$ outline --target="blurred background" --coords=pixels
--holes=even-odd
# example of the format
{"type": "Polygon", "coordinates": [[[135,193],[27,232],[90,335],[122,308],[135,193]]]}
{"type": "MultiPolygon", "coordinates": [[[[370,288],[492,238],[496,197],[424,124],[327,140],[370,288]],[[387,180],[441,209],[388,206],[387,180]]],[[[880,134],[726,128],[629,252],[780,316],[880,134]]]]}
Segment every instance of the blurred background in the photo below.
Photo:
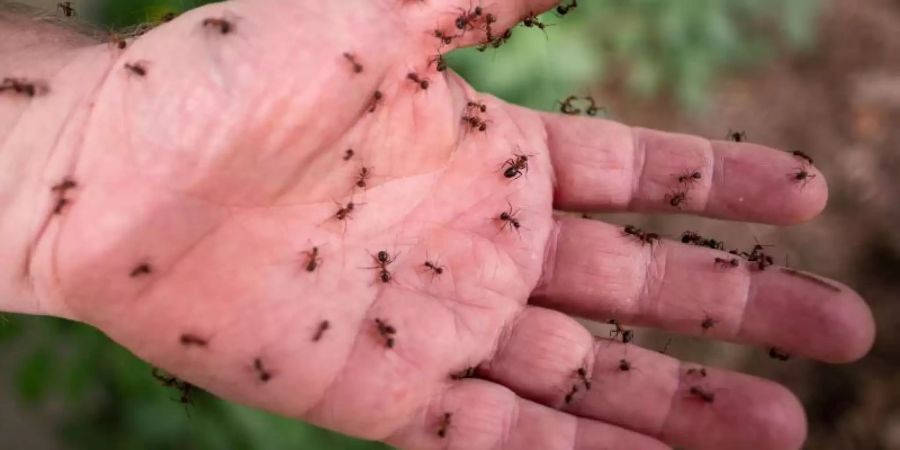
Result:
{"type": "MultiPolygon", "coordinates": [[[[751,247],[755,240],[771,245],[780,262],[842,280],[859,291],[873,307],[880,331],[872,354],[852,365],[834,366],[798,359],[782,362],[770,360],[762,350],[640,330],[637,343],[660,349],[669,338],[670,355],[710,365],[732,368],[783,382],[804,401],[809,415],[809,450],[900,450],[900,221],[900,184],[895,181],[900,169],[900,3],[896,0],[583,0],[563,18],[551,12],[542,16],[546,31],[517,27],[509,43],[498,50],[456,52],[448,58],[450,65],[480,89],[526,106],[553,111],[567,95],[592,95],[610,118],[637,125],[725,138],[729,130],[744,130],[749,141],[810,154],[829,179],[831,198],[827,212],[809,224],[784,228],[682,217],[611,215],[597,217],[615,223],[633,223],[673,237],[688,229],[725,240],[729,247],[751,247]]],[[[0,447],[14,449],[383,449],[384,445],[353,440],[317,428],[265,414],[198,393],[190,407],[180,404],[177,392],[163,387],[149,375],[151,368],[89,327],[53,319],[0,315],[0,447]]],[[[106,30],[118,30],[198,6],[203,2],[185,0],[73,1],[79,20],[106,30]]],[[[53,1],[26,1],[65,21],[53,1]]]]}

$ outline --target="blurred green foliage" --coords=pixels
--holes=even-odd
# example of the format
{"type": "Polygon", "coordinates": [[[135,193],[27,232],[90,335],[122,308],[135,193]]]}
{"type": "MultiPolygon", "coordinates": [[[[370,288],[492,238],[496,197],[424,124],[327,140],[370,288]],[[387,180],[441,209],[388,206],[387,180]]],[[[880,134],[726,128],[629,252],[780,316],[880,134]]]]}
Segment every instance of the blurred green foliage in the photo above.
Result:
{"type": "MultiPolygon", "coordinates": [[[[634,99],[671,93],[684,108],[703,108],[710,85],[726,71],[751,67],[773,57],[778,49],[800,49],[813,45],[820,0],[581,0],[578,7],[562,19],[551,12],[540,17],[548,26],[544,34],[540,30],[517,27],[510,42],[502,48],[481,53],[473,49],[457,51],[447,58],[452,67],[479,89],[513,102],[542,109],[553,109],[554,101],[616,79],[634,99]]],[[[0,354],[15,355],[15,382],[19,400],[28,407],[52,402],[61,412],[57,432],[70,449],[122,448],[163,450],[168,449],[379,449],[387,446],[353,440],[312,426],[242,407],[204,394],[195,395],[194,406],[186,408],[177,402],[177,393],[163,388],[150,375],[150,367],[90,327],[55,319],[15,317],[0,318],[0,354]]],[[[105,28],[121,28],[160,18],[169,11],[179,12],[208,2],[185,0],[135,0],[126,2],[107,0],[86,15],[105,28]]]]}

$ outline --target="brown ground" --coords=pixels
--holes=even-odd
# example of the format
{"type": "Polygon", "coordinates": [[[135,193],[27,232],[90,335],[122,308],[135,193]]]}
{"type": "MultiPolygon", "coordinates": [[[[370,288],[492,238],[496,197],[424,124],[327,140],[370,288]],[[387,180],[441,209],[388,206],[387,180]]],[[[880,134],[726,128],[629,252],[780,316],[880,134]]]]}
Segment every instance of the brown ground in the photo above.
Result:
{"type": "Polygon", "coordinates": [[[693,229],[724,238],[731,244],[749,248],[754,236],[764,243],[776,244],[774,254],[788,254],[790,264],[842,280],[859,291],[872,304],[878,323],[878,337],[872,353],[857,364],[833,366],[806,361],[773,362],[760,351],[725,345],[703,345],[703,352],[693,349],[696,345],[673,343],[671,353],[720,365],[739,368],[786,383],[805,403],[810,419],[810,438],[806,448],[819,450],[900,449],[900,298],[900,147],[900,0],[833,0],[821,21],[821,43],[809,53],[782,58],[750,76],[729,80],[718,89],[711,111],[700,119],[671,113],[677,109],[660,103],[637,105],[611,103],[618,119],[635,125],[675,130],[722,138],[730,128],[746,130],[749,140],[779,148],[805,151],[815,158],[816,164],[828,177],[831,196],[827,212],[810,224],[783,229],[757,225],[742,225],[682,218],[650,220],[649,225],[676,236],[684,229],[693,229]]]}

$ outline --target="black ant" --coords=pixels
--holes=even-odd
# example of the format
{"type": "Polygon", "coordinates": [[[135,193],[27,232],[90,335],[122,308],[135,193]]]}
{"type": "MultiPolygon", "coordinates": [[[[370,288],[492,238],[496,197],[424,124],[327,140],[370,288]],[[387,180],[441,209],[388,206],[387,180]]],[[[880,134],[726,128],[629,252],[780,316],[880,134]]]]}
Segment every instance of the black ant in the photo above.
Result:
{"type": "Polygon", "coordinates": [[[795,171],[789,174],[789,178],[798,183],[803,187],[812,179],[816,178],[816,175],[812,173],[805,167],[798,167],[795,171]]]}
{"type": "Polygon", "coordinates": [[[665,195],[664,200],[673,207],[680,209],[682,208],[683,204],[687,199],[687,192],[682,191],[680,192],[676,192],[670,193],[665,195]]]}
{"type": "Polygon", "coordinates": [[[464,123],[468,124],[471,130],[476,130],[482,132],[486,131],[487,127],[487,122],[479,117],[472,115],[464,115],[462,119],[464,123]]]}
{"type": "Polygon", "coordinates": [[[560,104],[560,112],[564,114],[571,115],[577,115],[581,113],[581,110],[573,105],[573,102],[577,100],[577,96],[573,95],[569,95],[565,100],[556,102],[560,104]]]}
{"type": "Polygon", "coordinates": [[[683,174],[678,176],[677,179],[679,183],[687,185],[693,184],[693,183],[702,179],[702,175],[700,171],[695,170],[691,171],[688,171],[683,174]]]}
{"type": "Polygon", "coordinates": [[[433,262],[426,260],[423,265],[435,275],[439,275],[443,274],[445,267],[433,262]]]}
{"type": "Polygon", "coordinates": [[[440,423],[437,433],[440,438],[446,437],[448,429],[451,423],[452,413],[448,412],[445,412],[442,417],[440,423]]]}
{"type": "Polygon", "coordinates": [[[762,271],[767,267],[773,265],[774,261],[772,257],[763,252],[764,246],[757,243],[750,252],[741,252],[736,254],[738,254],[746,259],[750,262],[756,263],[758,270],[762,271]]]}
{"type": "Polygon", "coordinates": [[[475,101],[468,101],[466,106],[467,110],[476,110],[482,113],[484,113],[487,111],[487,107],[484,103],[475,101]]]}
{"type": "Polygon", "coordinates": [[[733,267],[738,267],[740,264],[738,258],[732,258],[728,259],[728,258],[715,257],[715,261],[714,264],[718,267],[722,267],[726,268],[733,267]]]}
{"type": "Polygon", "coordinates": [[[422,90],[427,90],[429,86],[429,81],[420,77],[420,76],[413,72],[409,72],[407,76],[407,80],[408,79],[419,85],[422,90]]]}
{"type": "Polygon", "coordinates": [[[360,73],[364,70],[363,66],[359,63],[354,55],[348,52],[344,52],[343,56],[352,66],[354,73],[360,73]]]}
{"type": "Polygon", "coordinates": [[[379,272],[379,278],[383,283],[387,283],[391,281],[392,277],[391,273],[388,271],[387,266],[394,262],[396,256],[390,256],[387,251],[381,250],[375,255],[371,255],[377,266],[367,267],[367,269],[377,269],[379,272]]]}
{"type": "Polygon", "coordinates": [[[219,32],[224,35],[232,32],[235,27],[233,23],[226,19],[222,18],[207,18],[202,21],[202,26],[212,28],[218,28],[219,32]]]}
{"type": "Polygon", "coordinates": [[[352,215],[351,215],[355,208],[355,204],[351,201],[345,206],[340,207],[338,211],[334,215],[335,218],[341,221],[349,219],[352,219],[352,215]]]}
{"type": "Polygon", "coordinates": [[[57,192],[64,193],[69,190],[77,187],[77,183],[69,178],[65,178],[63,181],[56,185],[51,188],[51,192],[57,192]]]}
{"type": "Polygon", "coordinates": [[[477,367],[468,367],[460,371],[451,373],[449,377],[453,380],[459,380],[468,378],[472,378],[476,375],[477,367]]]}
{"type": "Polygon", "coordinates": [[[254,360],[254,370],[256,371],[259,381],[265,383],[271,380],[273,374],[265,368],[263,363],[261,359],[257,357],[254,360]]]}
{"type": "Polygon", "coordinates": [[[630,371],[633,367],[631,363],[627,360],[623,358],[624,359],[620,359],[618,366],[619,371],[630,371]]]}
{"type": "Polygon", "coordinates": [[[621,326],[620,322],[615,319],[611,319],[606,322],[616,327],[608,333],[610,338],[614,340],[621,336],[621,341],[626,344],[631,342],[633,340],[634,334],[633,330],[627,329],[621,326]]]}
{"type": "Polygon", "coordinates": [[[714,327],[714,326],[719,322],[708,315],[702,320],[701,324],[701,328],[705,331],[706,331],[714,327]]]}
{"type": "Polygon", "coordinates": [[[141,263],[133,269],[130,273],[130,278],[136,278],[144,275],[148,275],[152,273],[152,269],[150,265],[146,263],[141,263]]]}
{"type": "Polygon", "coordinates": [[[316,342],[320,341],[324,334],[330,327],[330,322],[327,320],[322,320],[319,324],[312,338],[312,342],[316,342]]]}
{"type": "Polygon", "coordinates": [[[522,227],[520,223],[516,216],[519,210],[513,211],[512,205],[508,203],[509,209],[501,213],[498,218],[502,223],[501,227],[501,231],[505,230],[508,226],[517,230],[522,227]]]}
{"type": "Polygon", "coordinates": [[[343,161],[348,161],[354,157],[355,153],[353,149],[347,149],[345,152],[343,158],[342,156],[343,161]]]}
{"type": "Polygon", "coordinates": [[[434,37],[439,39],[443,45],[448,45],[452,43],[454,36],[447,34],[443,31],[436,28],[433,32],[434,37]]]}
{"type": "Polygon", "coordinates": [[[536,27],[542,30],[547,26],[538,19],[536,14],[532,10],[523,20],[523,25],[530,28],[532,27],[536,27]]]}
{"type": "Polygon", "coordinates": [[[375,112],[379,103],[383,100],[383,94],[380,90],[376,90],[373,95],[370,101],[369,105],[368,112],[371,113],[375,112]]]}
{"type": "Polygon", "coordinates": [[[304,254],[306,255],[307,259],[305,266],[305,270],[308,272],[314,272],[322,263],[322,259],[319,255],[319,248],[314,245],[310,251],[305,251],[304,254]]]}
{"type": "Polygon", "coordinates": [[[385,321],[379,318],[374,319],[379,335],[385,339],[385,346],[388,348],[393,348],[395,343],[394,335],[396,334],[396,329],[385,321]]]}
{"type": "Polygon", "coordinates": [[[798,158],[805,160],[809,165],[813,165],[814,163],[813,159],[802,151],[794,151],[793,150],[792,155],[798,158]]]}
{"type": "Polygon", "coordinates": [[[780,349],[776,347],[770,347],[768,353],[770,358],[782,361],[786,361],[790,359],[791,355],[780,349]]]}
{"type": "Polygon", "coordinates": [[[691,368],[686,371],[686,374],[690,376],[695,374],[705,378],[707,374],[706,368],[700,367],[702,368],[691,368]]]}
{"type": "Polygon", "coordinates": [[[577,5],[577,0],[571,0],[571,3],[567,5],[560,4],[556,9],[557,13],[561,16],[563,16],[567,14],[571,9],[573,9],[577,8],[578,4],[577,5]]]}
{"type": "Polygon", "coordinates": [[[706,403],[712,403],[715,398],[715,394],[698,386],[692,386],[689,390],[689,394],[701,400],[706,403]]]}
{"type": "Polygon", "coordinates": [[[573,400],[574,396],[578,391],[578,389],[577,385],[573,385],[570,390],[566,395],[564,399],[565,403],[568,404],[573,400]]]}
{"type": "Polygon", "coordinates": [[[715,250],[724,250],[724,242],[709,238],[705,238],[696,232],[690,231],[686,231],[682,234],[681,239],[682,243],[711,248],[715,250]]]}
{"type": "Polygon", "coordinates": [[[191,347],[193,346],[206,348],[209,343],[207,339],[191,334],[182,334],[179,338],[180,344],[186,347],[191,347]]]}
{"type": "Polygon", "coordinates": [[[507,29],[502,35],[496,36],[492,39],[489,37],[485,42],[484,40],[478,48],[478,51],[484,52],[489,47],[496,49],[500,47],[506,43],[510,39],[512,35],[512,29],[507,29]]]}
{"type": "Polygon", "coordinates": [[[194,386],[173,376],[166,376],[158,368],[153,368],[151,372],[152,376],[161,383],[164,387],[175,387],[180,393],[180,403],[186,405],[193,404],[192,393],[194,386]]]}
{"type": "Polygon", "coordinates": [[[586,96],[585,98],[589,103],[589,107],[584,111],[590,116],[596,116],[600,111],[604,111],[605,115],[605,108],[599,107],[597,106],[595,101],[592,96],[586,96]]]}
{"type": "Polygon", "coordinates": [[[447,68],[447,64],[442,54],[438,54],[428,59],[428,64],[429,68],[434,63],[438,72],[444,72],[447,68]]]}
{"type": "Polygon", "coordinates": [[[2,83],[0,83],[0,92],[7,90],[12,90],[12,92],[29,97],[34,97],[46,93],[47,88],[39,83],[24,79],[7,77],[3,79],[2,83]]]}
{"type": "Polygon", "coordinates": [[[472,10],[468,11],[463,11],[461,15],[456,18],[455,22],[455,26],[460,30],[470,30],[475,28],[474,22],[475,22],[483,15],[483,10],[481,6],[475,6],[472,10]]]}
{"type": "Polygon", "coordinates": [[[728,137],[731,141],[739,143],[746,141],[747,135],[745,131],[733,130],[729,130],[728,137]]]}
{"type": "Polygon", "coordinates": [[[72,17],[77,15],[77,11],[72,5],[72,1],[67,1],[63,2],[57,2],[57,12],[62,11],[66,17],[72,17]]]}
{"type": "Polygon", "coordinates": [[[588,377],[586,368],[582,367],[576,370],[577,375],[584,385],[586,390],[590,390],[592,386],[592,382],[588,377]]]}
{"type": "Polygon", "coordinates": [[[135,75],[142,77],[145,77],[147,74],[147,70],[146,65],[142,62],[137,62],[133,63],[125,63],[124,68],[135,75]]]}
{"type": "Polygon", "coordinates": [[[356,186],[360,188],[367,188],[367,181],[371,174],[369,168],[365,167],[362,167],[359,172],[357,176],[356,186]]]}
{"type": "Polygon", "coordinates": [[[635,237],[639,239],[643,244],[652,244],[659,241],[660,237],[657,233],[647,233],[637,227],[633,225],[626,225],[624,228],[624,233],[635,237]]]}
{"type": "Polygon", "coordinates": [[[514,158],[510,158],[505,161],[503,165],[504,171],[504,177],[512,179],[518,179],[523,175],[528,173],[529,166],[528,165],[528,155],[518,154],[513,154],[514,158]]]}

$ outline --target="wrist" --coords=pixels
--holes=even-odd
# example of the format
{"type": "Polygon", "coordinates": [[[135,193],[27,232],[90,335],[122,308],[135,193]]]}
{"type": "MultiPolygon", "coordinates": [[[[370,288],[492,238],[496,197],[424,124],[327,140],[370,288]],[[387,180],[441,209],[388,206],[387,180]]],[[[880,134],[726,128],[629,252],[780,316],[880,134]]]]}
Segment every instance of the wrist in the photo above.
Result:
{"type": "Polygon", "coordinates": [[[9,77],[0,94],[0,245],[0,311],[69,316],[65,304],[53,287],[53,238],[64,219],[64,198],[71,195],[71,184],[62,184],[64,179],[72,179],[81,132],[90,112],[91,98],[104,77],[112,60],[108,50],[69,30],[19,14],[0,12],[0,78],[0,82],[9,77]]]}

